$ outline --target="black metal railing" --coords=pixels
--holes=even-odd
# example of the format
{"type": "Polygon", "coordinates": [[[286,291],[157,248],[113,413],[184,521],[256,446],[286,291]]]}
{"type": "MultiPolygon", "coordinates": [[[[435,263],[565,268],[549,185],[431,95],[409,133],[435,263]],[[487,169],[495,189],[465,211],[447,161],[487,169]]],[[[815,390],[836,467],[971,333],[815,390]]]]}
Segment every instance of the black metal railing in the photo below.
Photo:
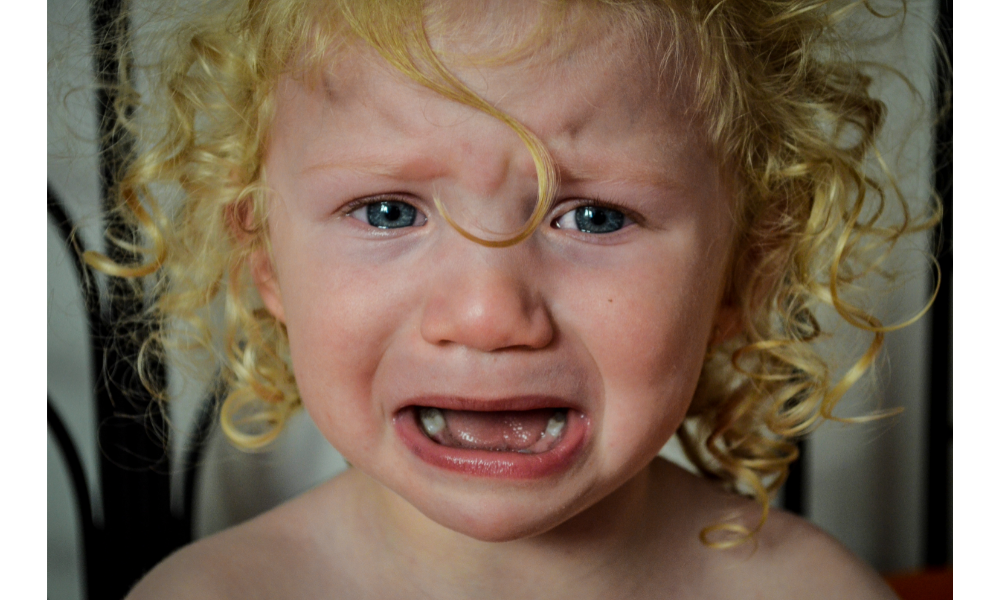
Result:
{"type": "MultiPolygon", "coordinates": [[[[50,185],[47,192],[48,216],[59,231],[73,261],[87,319],[98,430],[98,477],[103,518],[96,520],[80,455],[51,397],[48,401],[48,425],[68,468],[79,517],[83,559],[84,597],[91,599],[120,599],[144,573],[168,554],[192,539],[193,497],[197,470],[217,405],[217,392],[205,400],[183,459],[183,502],[179,515],[171,511],[171,459],[167,444],[165,407],[143,385],[136,370],[138,351],[156,333],[157,322],[144,316],[149,299],[143,285],[116,277],[105,277],[103,293],[96,273],[80,258],[86,248],[63,203],[50,185]]],[[[128,21],[122,0],[96,0],[90,4],[97,92],[100,174],[104,227],[110,236],[123,240],[137,239],[137,232],[116,210],[115,182],[132,157],[133,141],[116,120],[120,73],[129,68],[123,50],[128,36],[128,21]]],[[[167,368],[154,352],[145,363],[145,375],[155,387],[164,388],[167,368]]],[[[111,242],[104,253],[121,264],[135,263],[140,257],[111,242]]]]}
{"type": "MultiPolygon", "coordinates": [[[[140,386],[135,385],[135,344],[123,345],[118,337],[123,331],[116,323],[122,313],[115,303],[105,301],[101,304],[93,271],[79,259],[78,248],[84,248],[67,218],[61,202],[50,187],[48,194],[49,216],[59,229],[77,267],[88,319],[95,386],[93,399],[98,411],[99,477],[103,518],[99,520],[94,515],[89,488],[79,452],[52,398],[48,397],[48,427],[67,466],[79,520],[83,568],[83,597],[93,600],[122,598],[137,580],[170,552],[192,540],[196,477],[206,442],[212,431],[221,390],[215,390],[203,401],[183,455],[181,467],[183,500],[178,513],[171,511],[170,474],[174,470],[163,429],[156,426],[165,427],[162,405],[140,386]],[[114,370],[107,367],[113,361],[119,364],[114,370]]],[[[128,335],[135,335],[137,328],[130,328],[128,335]]]]}
{"type": "Polygon", "coordinates": [[[103,519],[96,520],[80,454],[52,398],[48,397],[48,426],[68,470],[80,525],[84,599],[122,598],[134,582],[169,553],[192,540],[196,478],[206,443],[212,432],[221,389],[215,389],[201,405],[181,462],[183,502],[178,513],[171,510],[170,474],[174,469],[163,428],[156,428],[157,421],[165,427],[162,405],[141,386],[135,386],[135,344],[123,345],[117,337],[122,331],[115,321],[122,315],[115,303],[101,302],[94,272],[80,259],[80,250],[86,248],[66,215],[63,204],[50,186],[48,193],[48,216],[58,228],[76,267],[88,322],[95,386],[93,400],[98,410],[99,477],[103,519]],[[111,361],[118,361],[117,369],[106,368],[111,361]]]}
{"type": "Polygon", "coordinates": [[[929,373],[927,409],[925,474],[925,530],[923,558],[927,566],[940,566],[952,563],[951,541],[952,533],[952,404],[953,330],[952,181],[952,141],[953,135],[951,105],[952,77],[952,0],[939,0],[936,26],[937,46],[937,72],[936,105],[938,109],[938,120],[935,131],[934,151],[935,171],[934,189],[941,201],[943,212],[942,219],[934,233],[934,246],[940,270],[940,290],[930,313],[931,329],[926,366],[929,373]]]}

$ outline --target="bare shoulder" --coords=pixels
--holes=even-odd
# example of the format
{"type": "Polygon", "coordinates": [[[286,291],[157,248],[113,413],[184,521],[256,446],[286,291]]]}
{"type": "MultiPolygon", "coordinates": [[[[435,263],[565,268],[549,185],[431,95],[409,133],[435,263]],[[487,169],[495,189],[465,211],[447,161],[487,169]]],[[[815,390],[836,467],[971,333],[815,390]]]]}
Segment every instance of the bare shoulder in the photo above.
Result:
{"type": "Polygon", "coordinates": [[[756,560],[758,589],[765,591],[763,598],[815,598],[821,600],[893,600],[897,597],[877,572],[824,531],[798,516],[779,510],[773,510],[761,532],[756,560]]]}
{"type": "Polygon", "coordinates": [[[693,558],[692,565],[686,572],[698,576],[687,585],[694,597],[733,598],[756,598],[776,600],[809,598],[819,600],[894,600],[896,596],[876,571],[854,555],[834,538],[804,519],[779,509],[771,509],[766,522],[753,543],[746,543],[732,549],[722,550],[707,547],[697,539],[704,528],[721,523],[738,523],[747,527],[755,526],[760,516],[760,507],[755,501],[730,494],[722,490],[714,483],[687,473],[675,474],[671,486],[680,487],[692,509],[686,520],[691,524],[683,537],[691,541],[687,553],[693,558]]]}
{"type": "Polygon", "coordinates": [[[178,550],[158,565],[141,580],[125,599],[128,600],[155,600],[171,598],[203,598],[212,600],[234,598],[254,587],[257,571],[249,566],[256,561],[256,552],[239,542],[242,537],[236,530],[248,531],[259,528],[247,524],[204,539],[178,550]]]}
{"type": "Polygon", "coordinates": [[[247,522],[196,542],[177,551],[158,565],[142,579],[128,595],[125,600],[152,600],[186,598],[216,600],[294,597],[329,597],[331,591],[344,583],[344,579],[337,576],[336,553],[331,548],[331,532],[337,528],[322,518],[322,508],[330,498],[332,481],[247,522]]]}

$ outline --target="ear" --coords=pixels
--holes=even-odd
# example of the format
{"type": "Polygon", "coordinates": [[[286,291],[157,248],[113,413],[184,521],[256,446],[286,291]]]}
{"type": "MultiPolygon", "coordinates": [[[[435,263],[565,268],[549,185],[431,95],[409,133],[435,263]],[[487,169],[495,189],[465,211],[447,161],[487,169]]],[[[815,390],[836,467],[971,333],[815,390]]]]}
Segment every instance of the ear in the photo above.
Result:
{"type": "MultiPolygon", "coordinates": [[[[284,313],[279,284],[271,257],[266,249],[259,247],[251,252],[248,261],[248,267],[255,286],[269,312],[280,322],[284,323],[284,313]]],[[[253,209],[249,201],[244,201],[232,204],[226,207],[226,217],[230,230],[238,245],[248,245],[253,244],[255,239],[260,239],[261,233],[254,224],[253,209]]]]}
{"type": "Polygon", "coordinates": [[[280,287],[273,264],[273,262],[266,249],[260,247],[249,256],[249,268],[251,276],[265,306],[268,310],[279,322],[284,323],[285,319],[280,287]]]}
{"type": "Polygon", "coordinates": [[[716,315],[713,326],[713,332],[709,342],[709,348],[713,348],[729,340],[742,332],[743,328],[739,309],[735,306],[729,303],[723,302],[718,309],[716,315]]]}

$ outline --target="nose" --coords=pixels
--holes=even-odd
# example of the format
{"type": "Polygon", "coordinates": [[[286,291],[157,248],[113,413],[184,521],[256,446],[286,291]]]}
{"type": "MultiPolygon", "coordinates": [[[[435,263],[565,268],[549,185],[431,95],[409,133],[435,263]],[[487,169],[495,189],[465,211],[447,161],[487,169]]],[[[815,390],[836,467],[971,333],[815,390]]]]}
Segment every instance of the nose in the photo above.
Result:
{"type": "Polygon", "coordinates": [[[554,338],[554,326],[543,295],[533,283],[533,263],[524,244],[510,248],[486,248],[464,239],[459,244],[472,252],[449,252],[438,261],[437,276],[431,280],[431,290],[424,308],[421,324],[421,334],[426,341],[436,345],[458,345],[482,352],[492,352],[509,349],[539,349],[548,346],[554,338]]]}

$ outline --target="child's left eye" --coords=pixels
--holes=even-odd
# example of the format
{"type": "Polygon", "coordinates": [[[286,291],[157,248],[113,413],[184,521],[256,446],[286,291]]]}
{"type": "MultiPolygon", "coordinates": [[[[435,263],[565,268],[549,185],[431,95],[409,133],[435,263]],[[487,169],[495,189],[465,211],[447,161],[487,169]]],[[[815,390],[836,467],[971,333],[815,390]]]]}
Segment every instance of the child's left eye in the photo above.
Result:
{"type": "Polygon", "coordinates": [[[606,207],[591,205],[584,205],[576,208],[564,214],[553,222],[553,226],[560,229],[577,230],[584,233],[597,234],[613,233],[634,222],[622,212],[618,210],[606,207]]]}
{"type": "Polygon", "coordinates": [[[351,217],[366,223],[371,226],[382,229],[393,229],[423,226],[426,222],[426,216],[414,206],[406,202],[395,200],[377,200],[365,204],[347,214],[351,217]]]}

